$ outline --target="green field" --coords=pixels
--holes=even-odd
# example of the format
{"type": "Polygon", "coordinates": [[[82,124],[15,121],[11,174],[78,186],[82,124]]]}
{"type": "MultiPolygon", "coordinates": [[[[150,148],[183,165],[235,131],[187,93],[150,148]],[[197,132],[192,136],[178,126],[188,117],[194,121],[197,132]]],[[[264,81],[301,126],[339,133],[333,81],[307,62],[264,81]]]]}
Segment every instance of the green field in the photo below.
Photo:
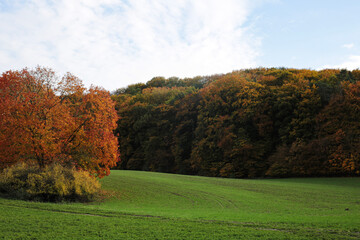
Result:
{"type": "Polygon", "coordinates": [[[0,239],[170,239],[360,239],[360,178],[319,178],[251,180],[214,178],[131,171],[112,171],[111,175],[101,180],[103,189],[107,190],[114,196],[104,201],[86,204],[78,203],[48,203],[30,202],[0,198],[0,239]]]}

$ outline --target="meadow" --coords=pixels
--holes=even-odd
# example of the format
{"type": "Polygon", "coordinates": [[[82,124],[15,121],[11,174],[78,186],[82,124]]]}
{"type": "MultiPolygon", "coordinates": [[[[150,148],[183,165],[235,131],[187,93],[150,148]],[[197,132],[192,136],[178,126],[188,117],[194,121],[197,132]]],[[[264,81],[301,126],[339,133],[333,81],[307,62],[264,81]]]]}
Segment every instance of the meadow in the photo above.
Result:
{"type": "Polygon", "coordinates": [[[172,239],[360,239],[360,178],[300,178],[278,179],[229,179],[146,172],[113,170],[110,175],[101,180],[102,187],[111,196],[104,200],[91,203],[51,203],[31,202],[0,198],[0,239],[172,239]]]}

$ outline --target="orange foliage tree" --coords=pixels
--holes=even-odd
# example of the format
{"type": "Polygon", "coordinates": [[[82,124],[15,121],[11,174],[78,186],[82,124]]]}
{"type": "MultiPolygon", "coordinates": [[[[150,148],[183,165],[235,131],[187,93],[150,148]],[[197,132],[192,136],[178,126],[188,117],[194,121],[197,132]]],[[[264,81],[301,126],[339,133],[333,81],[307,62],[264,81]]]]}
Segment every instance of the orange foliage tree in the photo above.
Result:
{"type": "Polygon", "coordinates": [[[108,92],[98,87],[92,87],[87,91],[79,79],[68,73],[60,79],[52,70],[38,67],[34,70],[9,71],[2,74],[0,78],[0,167],[3,168],[14,164],[20,161],[25,162],[35,163],[42,167],[54,162],[67,166],[71,166],[88,171],[98,177],[102,177],[110,173],[110,167],[115,166],[119,158],[117,140],[112,131],[116,128],[117,116],[114,105],[108,92]]]}

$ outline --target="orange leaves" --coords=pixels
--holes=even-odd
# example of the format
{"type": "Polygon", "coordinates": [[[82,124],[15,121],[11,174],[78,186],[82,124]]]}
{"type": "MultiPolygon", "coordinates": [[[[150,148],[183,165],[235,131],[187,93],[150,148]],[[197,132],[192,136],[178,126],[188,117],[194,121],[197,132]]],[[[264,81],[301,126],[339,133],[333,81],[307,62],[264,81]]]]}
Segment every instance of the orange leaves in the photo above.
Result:
{"type": "Polygon", "coordinates": [[[90,143],[96,162],[97,174],[101,177],[110,173],[110,167],[114,167],[119,158],[118,153],[118,147],[117,140],[114,136],[113,131],[117,125],[116,123],[118,118],[115,109],[115,103],[112,101],[108,92],[100,88],[92,87],[87,95],[84,95],[82,108],[83,116],[86,116],[88,120],[84,125],[84,134],[87,138],[83,140],[90,143]]]}
{"type": "Polygon", "coordinates": [[[56,110],[54,102],[55,95],[49,87],[50,80],[44,78],[49,74],[37,72],[39,79],[35,79],[35,74],[25,69],[21,71],[11,72],[4,73],[0,79],[1,85],[1,99],[0,108],[4,113],[1,119],[1,133],[0,138],[8,140],[5,147],[1,148],[0,157],[4,158],[8,165],[18,161],[36,161],[42,164],[52,156],[48,152],[54,152],[55,148],[51,142],[54,137],[51,132],[47,132],[47,129],[51,128],[52,122],[50,115],[56,110]]]}
{"type": "Polygon", "coordinates": [[[34,162],[44,167],[52,162],[58,162],[62,164],[73,165],[87,170],[101,177],[109,173],[109,167],[114,166],[118,160],[117,147],[117,141],[112,132],[116,125],[117,118],[113,103],[108,92],[97,88],[91,88],[87,93],[79,79],[68,73],[60,82],[54,72],[48,69],[38,67],[35,71],[25,69],[21,71],[10,71],[3,74],[0,78],[0,112],[2,112],[0,120],[0,140],[1,144],[0,149],[0,160],[3,166],[11,165],[19,161],[34,162]]]}

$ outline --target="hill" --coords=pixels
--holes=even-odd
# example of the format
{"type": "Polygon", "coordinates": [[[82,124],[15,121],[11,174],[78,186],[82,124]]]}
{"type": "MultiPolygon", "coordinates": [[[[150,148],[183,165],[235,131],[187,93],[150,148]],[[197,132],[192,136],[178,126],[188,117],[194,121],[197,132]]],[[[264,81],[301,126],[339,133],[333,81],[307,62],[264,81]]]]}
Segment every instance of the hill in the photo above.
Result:
{"type": "Polygon", "coordinates": [[[66,203],[57,204],[23,201],[0,198],[0,238],[13,239],[130,239],[273,239],[360,239],[360,178],[305,178],[248,180],[215,178],[146,172],[113,170],[109,176],[101,180],[104,189],[113,195],[104,201],[89,204],[75,203],[70,204],[66,203]]]}

